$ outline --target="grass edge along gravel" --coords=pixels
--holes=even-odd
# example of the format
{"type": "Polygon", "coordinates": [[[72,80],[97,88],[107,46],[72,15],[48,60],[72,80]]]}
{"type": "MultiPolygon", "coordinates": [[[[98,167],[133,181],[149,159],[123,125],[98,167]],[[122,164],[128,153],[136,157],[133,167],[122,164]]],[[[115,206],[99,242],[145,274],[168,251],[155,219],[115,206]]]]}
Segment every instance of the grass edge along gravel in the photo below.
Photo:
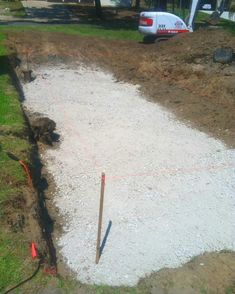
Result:
{"type": "Polygon", "coordinates": [[[0,35],[0,167],[0,220],[1,224],[0,237],[0,293],[9,286],[12,286],[23,278],[25,273],[27,274],[27,269],[25,272],[25,266],[28,261],[28,245],[22,233],[14,233],[12,229],[7,228],[6,221],[9,216],[11,208],[10,203],[13,203],[16,198],[20,199],[22,195],[21,187],[26,184],[26,178],[23,171],[18,162],[12,160],[7,156],[6,152],[11,152],[23,159],[27,161],[27,156],[30,147],[28,141],[23,137],[24,129],[25,129],[23,116],[18,96],[16,91],[12,83],[9,72],[9,67],[6,49],[3,44],[5,37],[1,32],[0,35]]]}
{"type": "MultiPolygon", "coordinates": [[[[27,180],[24,171],[18,162],[13,160],[8,157],[7,152],[11,152],[23,161],[28,162],[31,150],[31,146],[25,133],[26,128],[18,94],[13,84],[10,74],[10,69],[7,54],[7,50],[4,45],[5,35],[0,31],[0,229],[0,293],[3,293],[31,275],[37,267],[38,261],[32,261],[30,254],[30,238],[15,224],[8,225],[8,221],[12,213],[20,216],[22,207],[20,205],[14,209],[14,203],[20,203],[24,196],[24,189],[27,184],[27,180]]],[[[69,294],[71,288],[67,282],[58,277],[49,277],[40,271],[36,277],[28,283],[22,286],[13,293],[32,293],[33,288],[35,292],[48,284],[52,283],[60,288],[60,284],[69,294]]]]}
{"type": "MultiPolygon", "coordinates": [[[[25,132],[25,123],[18,94],[12,82],[6,48],[4,45],[5,35],[0,32],[0,228],[0,293],[2,293],[20,282],[31,275],[37,266],[37,261],[31,261],[29,246],[31,241],[27,235],[22,231],[14,221],[14,216],[20,216],[23,208],[20,203],[24,200],[24,189],[27,184],[27,180],[24,171],[18,162],[13,160],[8,157],[7,152],[11,152],[18,157],[28,163],[31,147],[25,132]],[[11,218],[13,215],[13,223],[11,218]]],[[[19,289],[27,289],[33,285],[34,288],[39,288],[48,282],[49,278],[40,272],[33,282],[33,284],[27,284],[19,289]]],[[[14,293],[23,293],[16,290],[14,293]]],[[[26,291],[24,293],[32,293],[26,291]]]]}

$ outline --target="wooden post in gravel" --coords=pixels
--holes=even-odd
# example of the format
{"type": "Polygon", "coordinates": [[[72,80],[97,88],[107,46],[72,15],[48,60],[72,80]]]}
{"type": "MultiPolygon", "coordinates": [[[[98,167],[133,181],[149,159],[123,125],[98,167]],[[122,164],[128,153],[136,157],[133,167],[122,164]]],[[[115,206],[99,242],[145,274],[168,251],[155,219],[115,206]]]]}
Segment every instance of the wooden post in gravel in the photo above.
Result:
{"type": "Polygon", "coordinates": [[[100,247],[101,235],[102,223],[103,209],[104,197],[105,179],[105,174],[106,173],[102,172],[101,179],[101,183],[100,200],[99,214],[98,229],[97,237],[96,252],[96,264],[100,263],[99,262],[100,256],[100,247]]]}

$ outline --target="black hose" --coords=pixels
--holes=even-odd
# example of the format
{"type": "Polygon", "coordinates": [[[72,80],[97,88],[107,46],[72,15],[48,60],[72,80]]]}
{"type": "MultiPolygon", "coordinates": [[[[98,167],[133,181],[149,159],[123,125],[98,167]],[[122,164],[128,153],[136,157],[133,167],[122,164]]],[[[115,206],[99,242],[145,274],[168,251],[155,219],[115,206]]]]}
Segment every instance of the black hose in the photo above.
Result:
{"type": "Polygon", "coordinates": [[[6,152],[6,153],[10,159],[11,158],[13,160],[17,161],[21,160],[19,158],[10,152],[6,152]]]}
{"type": "Polygon", "coordinates": [[[26,279],[22,281],[18,284],[11,288],[2,294],[6,294],[9,293],[19,287],[25,283],[29,281],[33,278],[35,277],[39,270],[42,263],[42,259],[40,259],[38,263],[38,265],[36,269],[32,275],[26,279]]]}

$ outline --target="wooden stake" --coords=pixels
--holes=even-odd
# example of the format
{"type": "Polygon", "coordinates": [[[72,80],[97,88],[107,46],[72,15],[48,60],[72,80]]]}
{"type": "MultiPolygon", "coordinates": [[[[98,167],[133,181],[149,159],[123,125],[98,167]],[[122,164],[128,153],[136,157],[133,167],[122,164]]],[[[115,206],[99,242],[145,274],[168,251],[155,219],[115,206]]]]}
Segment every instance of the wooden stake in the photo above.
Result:
{"type": "Polygon", "coordinates": [[[99,262],[100,256],[100,249],[101,233],[102,225],[103,207],[104,197],[105,179],[105,174],[106,173],[102,172],[101,179],[101,183],[100,200],[99,214],[98,229],[97,237],[96,254],[96,264],[100,263],[99,262]]]}

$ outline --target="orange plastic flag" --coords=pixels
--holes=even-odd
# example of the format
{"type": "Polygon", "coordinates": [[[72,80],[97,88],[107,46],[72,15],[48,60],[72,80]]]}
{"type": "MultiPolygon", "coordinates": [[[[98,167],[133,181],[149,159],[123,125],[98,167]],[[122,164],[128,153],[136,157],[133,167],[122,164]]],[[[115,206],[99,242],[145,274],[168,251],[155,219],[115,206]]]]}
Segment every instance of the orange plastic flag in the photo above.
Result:
{"type": "Polygon", "coordinates": [[[36,246],[34,242],[32,242],[31,245],[31,255],[34,260],[37,256],[37,253],[36,246]]]}

